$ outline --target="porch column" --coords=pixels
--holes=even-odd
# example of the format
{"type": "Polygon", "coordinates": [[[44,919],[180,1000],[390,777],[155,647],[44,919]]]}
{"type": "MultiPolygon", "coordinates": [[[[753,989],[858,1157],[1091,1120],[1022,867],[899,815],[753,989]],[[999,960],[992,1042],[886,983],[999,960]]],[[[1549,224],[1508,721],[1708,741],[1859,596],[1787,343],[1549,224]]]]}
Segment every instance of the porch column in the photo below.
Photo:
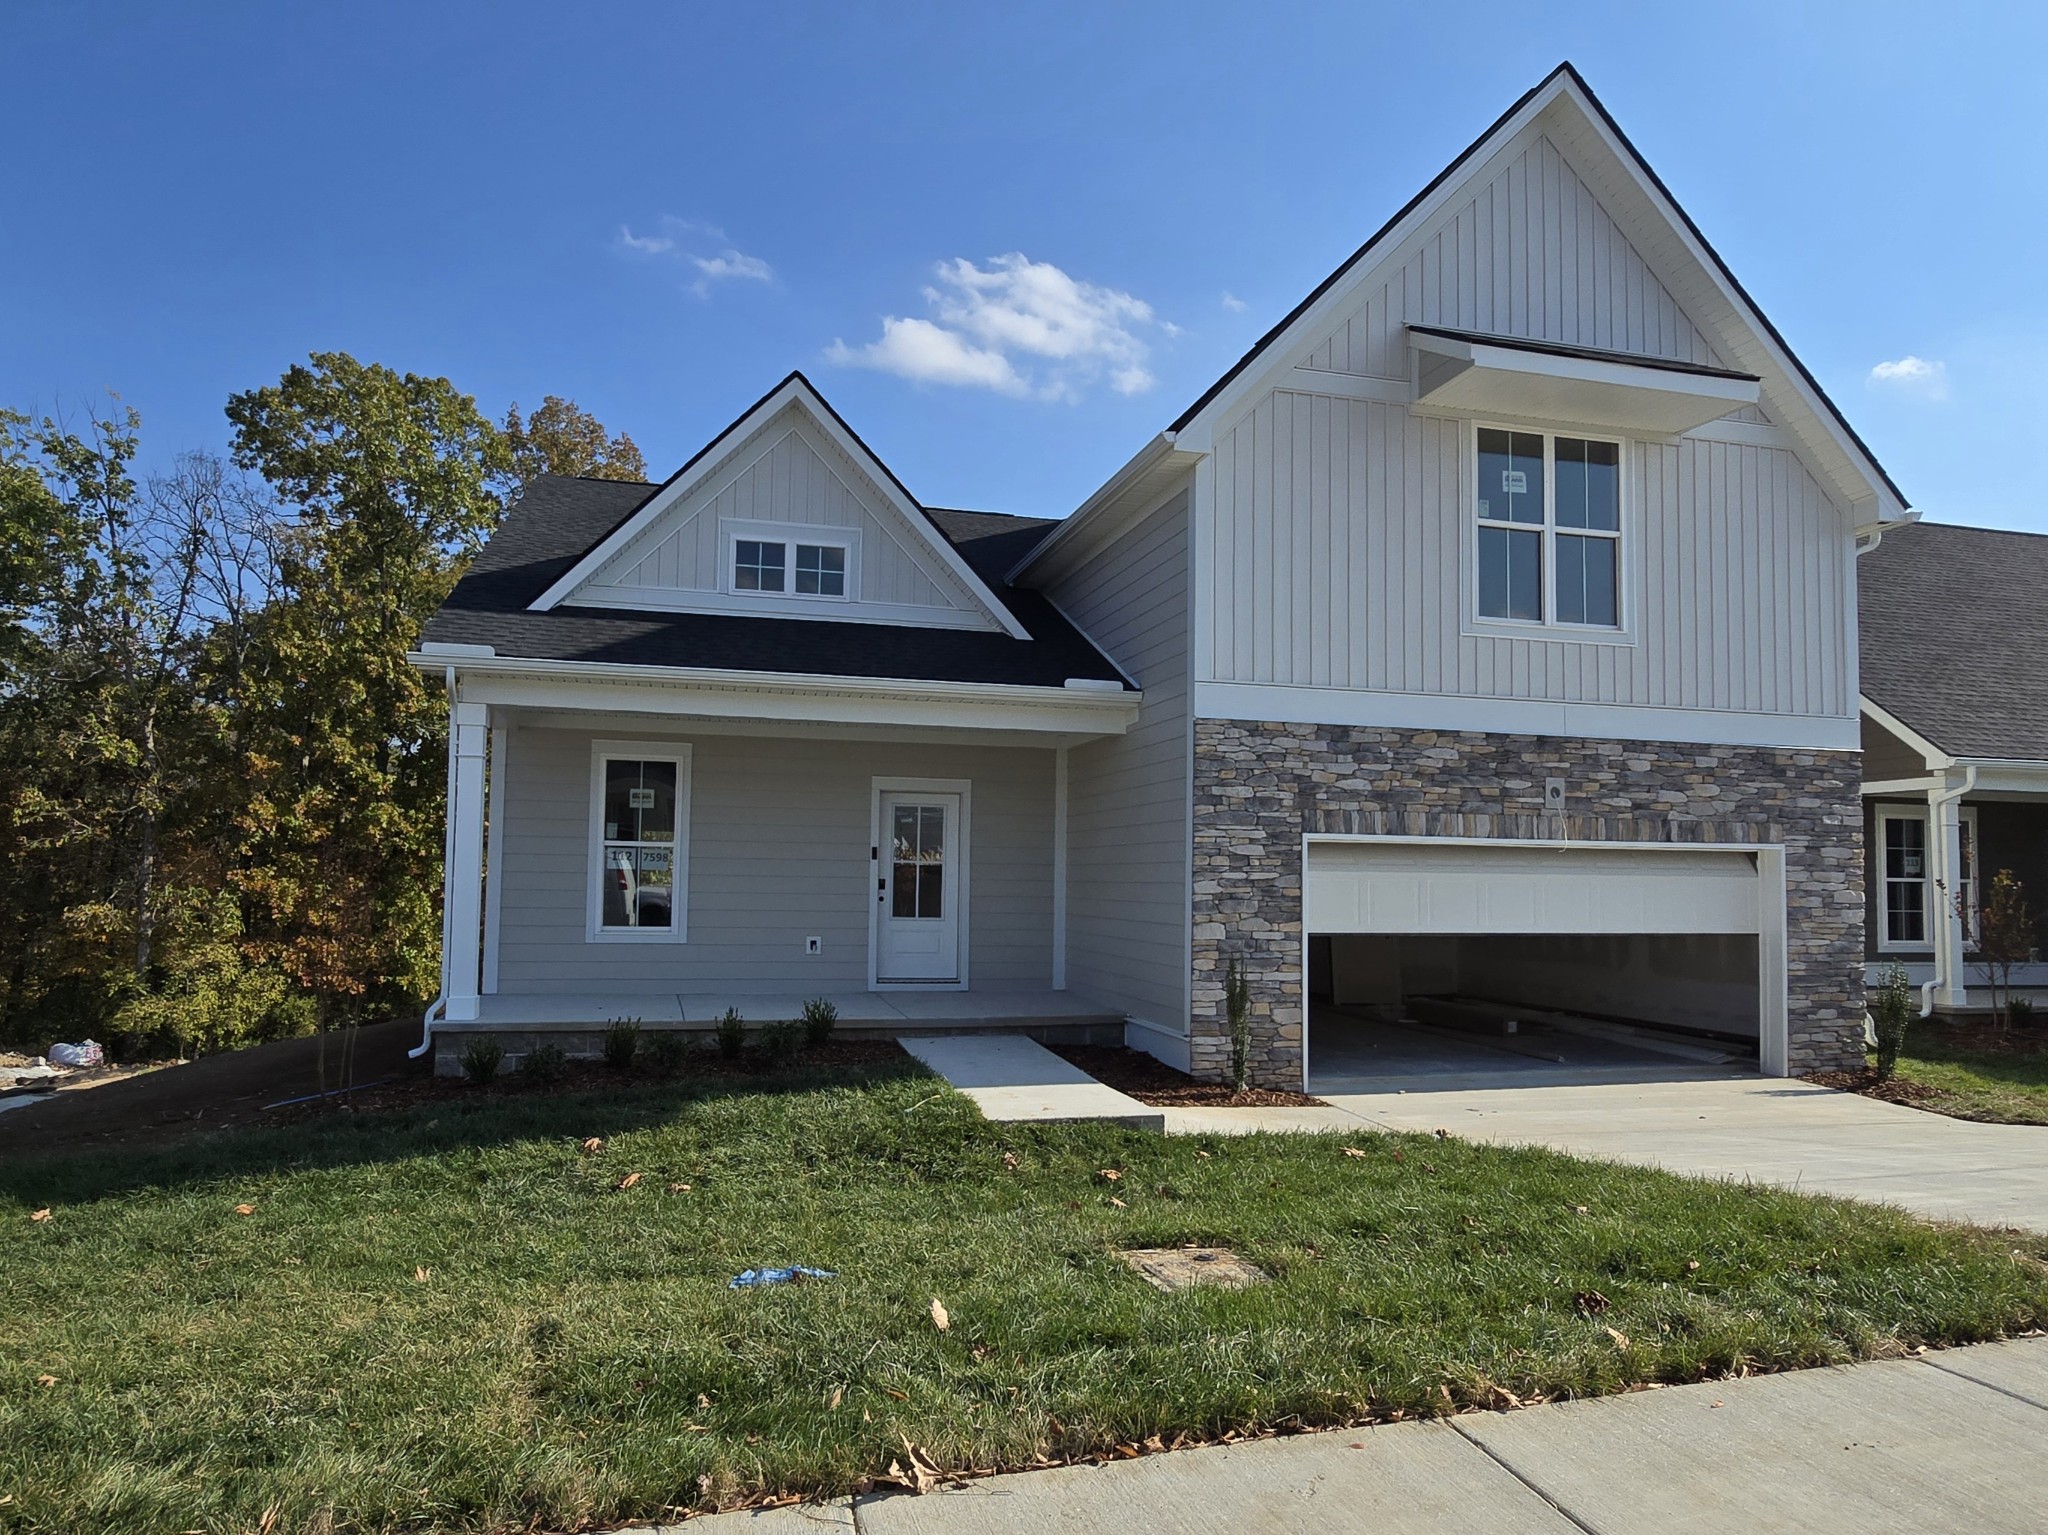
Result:
{"type": "Polygon", "coordinates": [[[482,703],[451,702],[450,749],[454,767],[451,786],[449,855],[444,881],[447,938],[443,961],[445,1017],[453,1022],[478,1018],[480,967],[485,805],[485,766],[488,743],[488,707],[482,703]]]}
{"type": "Polygon", "coordinates": [[[1934,885],[1931,939],[1935,950],[1937,984],[1932,999],[1935,1005],[1956,1008],[1966,1004],[1966,989],[1964,967],[1964,921],[1956,900],[1962,888],[1961,798],[1945,780],[1929,791],[1929,858],[1934,885]]]}

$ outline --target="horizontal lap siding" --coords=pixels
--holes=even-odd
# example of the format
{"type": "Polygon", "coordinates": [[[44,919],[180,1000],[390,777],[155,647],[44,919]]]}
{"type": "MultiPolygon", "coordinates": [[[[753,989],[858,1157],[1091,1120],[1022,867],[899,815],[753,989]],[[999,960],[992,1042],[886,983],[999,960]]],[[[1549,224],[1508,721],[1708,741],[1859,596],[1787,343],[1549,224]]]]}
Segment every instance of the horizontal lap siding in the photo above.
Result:
{"type": "Polygon", "coordinates": [[[692,751],[687,942],[630,944],[586,942],[591,734],[573,731],[513,730],[508,742],[499,990],[508,993],[717,991],[759,995],[867,986],[872,783],[874,776],[971,780],[969,982],[975,990],[1038,989],[1050,985],[1053,761],[1050,749],[946,746],[708,735],[688,738],[692,751]],[[822,957],[802,953],[808,935],[823,939],[822,957]]]}
{"type": "Polygon", "coordinates": [[[1129,733],[1071,748],[1068,796],[1068,975],[1070,987],[1161,1026],[1184,1032],[1188,1020],[1186,934],[1190,848],[1188,797],[1188,501],[1184,492],[1131,529],[1051,591],[1061,608],[1123,667],[1145,692],[1140,718],[1129,733]]]}

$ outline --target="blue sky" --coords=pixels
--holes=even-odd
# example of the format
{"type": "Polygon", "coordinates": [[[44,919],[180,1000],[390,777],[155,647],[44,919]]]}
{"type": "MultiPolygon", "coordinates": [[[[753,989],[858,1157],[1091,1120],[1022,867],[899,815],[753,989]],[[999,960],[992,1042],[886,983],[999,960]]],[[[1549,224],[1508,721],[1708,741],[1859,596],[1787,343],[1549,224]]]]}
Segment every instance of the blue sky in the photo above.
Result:
{"type": "Polygon", "coordinates": [[[865,5],[93,3],[14,0],[0,17],[0,133],[11,162],[0,212],[0,404],[77,410],[109,388],[141,410],[152,455],[226,444],[223,401],[320,348],[452,378],[492,412],[564,393],[635,438],[664,475],[790,368],[803,368],[925,502],[1054,515],[1070,510],[1555,62],[1569,56],[1928,517],[2048,531],[2034,460],[2044,457],[2048,169],[2041,110],[2048,7],[1753,5],[865,5]]]}

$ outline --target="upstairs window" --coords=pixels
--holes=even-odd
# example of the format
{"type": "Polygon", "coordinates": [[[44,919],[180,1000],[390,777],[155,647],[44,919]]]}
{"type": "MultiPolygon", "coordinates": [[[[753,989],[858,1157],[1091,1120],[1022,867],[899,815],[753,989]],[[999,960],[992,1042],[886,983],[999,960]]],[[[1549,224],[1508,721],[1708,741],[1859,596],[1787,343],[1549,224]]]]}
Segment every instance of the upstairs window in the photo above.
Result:
{"type": "Polygon", "coordinates": [[[841,544],[793,542],[741,538],[733,541],[733,591],[753,593],[793,593],[797,595],[842,598],[846,597],[847,547],[841,544]]]}
{"type": "Polygon", "coordinates": [[[1478,617],[1489,620],[1610,629],[1620,627],[1621,527],[1620,444],[1614,441],[1481,426],[1477,431],[1476,513],[1478,617]]]}

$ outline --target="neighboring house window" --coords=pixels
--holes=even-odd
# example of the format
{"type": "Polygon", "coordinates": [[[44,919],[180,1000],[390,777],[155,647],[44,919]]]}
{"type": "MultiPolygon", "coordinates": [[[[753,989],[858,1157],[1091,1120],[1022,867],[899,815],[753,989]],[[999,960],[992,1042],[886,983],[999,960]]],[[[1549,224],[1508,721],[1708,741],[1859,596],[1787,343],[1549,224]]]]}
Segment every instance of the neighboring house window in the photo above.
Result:
{"type": "Polygon", "coordinates": [[[682,937],[685,917],[688,762],[687,747],[638,747],[628,743],[600,743],[594,748],[592,851],[593,885],[590,904],[590,937],[614,939],[669,939],[682,937]]]}
{"type": "MultiPolygon", "coordinates": [[[[1876,814],[1881,908],[1880,949],[1932,949],[1935,922],[1945,916],[1944,893],[1938,889],[1939,871],[1933,868],[1927,813],[1924,807],[1881,807],[1876,814]]],[[[1977,931],[1977,896],[1978,888],[1976,810],[1965,806],[1960,812],[1961,898],[1966,939],[1974,943],[1977,931]]]]}
{"type": "Polygon", "coordinates": [[[740,538],[734,540],[733,589],[739,592],[785,593],[840,598],[846,597],[847,547],[839,544],[792,542],[740,538]]]}
{"type": "Polygon", "coordinates": [[[1621,446],[1618,441],[1485,427],[1476,431],[1478,616],[1485,619],[1617,629],[1621,622],[1621,446]]]}

